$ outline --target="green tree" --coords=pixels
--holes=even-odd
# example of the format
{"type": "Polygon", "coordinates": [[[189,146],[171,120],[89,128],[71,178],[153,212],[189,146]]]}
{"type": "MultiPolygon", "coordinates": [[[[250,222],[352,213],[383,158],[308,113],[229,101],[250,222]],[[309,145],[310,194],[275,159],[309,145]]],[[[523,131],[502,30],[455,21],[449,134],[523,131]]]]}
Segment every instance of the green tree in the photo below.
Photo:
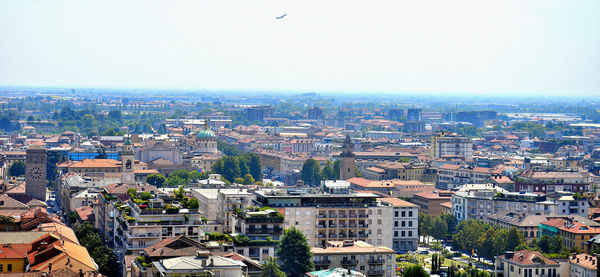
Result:
{"type": "Polygon", "coordinates": [[[430,232],[433,219],[432,215],[427,214],[419,213],[418,218],[418,226],[419,236],[424,238],[424,240],[431,234],[430,232]]]}
{"type": "Polygon", "coordinates": [[[438,240],[441,240],[445,238],[445,236],[448,232],[448,227],[446,222],[442,218],[438,216],[438,217],[433,218],[433,220],[431,223],[431,236],[438,240]]]}
{"type": "Polygon", "coordinates": [[[276,261],[273,257],[269,257],[269,259],[263,263],[262,268],[262,272],[261,277],[286,277],[286,274],[282,271],[281,271],[279,266],[276,261]]]}
{"type": "Polygon", "coordinates": [[[470,251],[478,248],[480,241],[480,239],[490,227],[489,225],[480,220],[468,219],[470,220],[464,220],[459,223],[457,227],[457,233],[453,237],[453,246],[460,250],[470,251]]]}
{"type": "Polygon", "coordinates": [[[506,247],[508,251],[514,251],[515,248],[521,244],[525,242],[524,236],[522,232],[518,231],[519,230],[515,228],[517,227],[513,227],[508,231],[507,243],[506,247]]]}
{"type": "Polygon", "coordinates": [[[120,267],[119,261],[112,249],[103,244],[103,241],[97,231],[92,225],[86,223],[80,226],[76,226],[75,233],[81,245],[86,248],[96,264],[98,265],[100,273],[107,276],[120,276],[119,272],[114,269],[120,267]]]}
{"type": "Polygon", "coordinates": [[[313,265],[311,249],[303,233],[299,230],[293,227],[291,229],[285,230],[284,234],[281,239],[280,243],[276,250],[276,255],[278,258],[283,272],[285,272],[287,276],[294,277],[303,277],[305,274],[313,269],[313,265]]]}
{"type": "Polygon", "coordinates": [[[24,161],[16,161],[12,163],[12,164],[9,168],[9,175],[17,177],[17,176],[21,176],[25,175],[26,169],[26,165],[24,161]]]}
{"type": "Polygon", "coordinates": [[[197,198],[193,197],[188,201],[188,208],[191,209],[198,209],[199,207],[199,202],[197,198]]]}
{"type": "Polygon", "coordinates": [[[249,173],[245,175],[243,179],[243,184],[246,185],[250,185],[255,183],[255,178],[254,180],[253,176],[249,173]]]}
{"type": "Polygon", "coordinates": [[[333,174],[334,174],[332,179],[334,180],[338,180],[340,179],[340,175],[341,161],[342,160],[338,159],[334,162],[333,170],[333,174]]]}
{"type": "Polygon", "coordinates": [[[95,159],[107,159],[108,157],[106,153],[106,152],[105,148],[101,148],[97,150],[97,156],[96,154],[95,159]]]}
{"type": "Polygon", "coordinates": [[[402,276],[405,277],[426,277],[430,276],[425,270],[423,267],[417,264],[413,264],[406,267],[402,269],[402,276]]]}
{"type": "Polygon", "coordinates": [[[327,161],[321,170],[320,175],[322,180],[335,180],[334,169],[334,165],[331,161],[327,161]]]}
{"type": "Polygon", "coordinates": [[[318,186],[320,183],[320,166],[318,162],[316,160],[312,159],[307,159],[304,163],[302,168],[301,177],[301,178],[306,185],[313,186],[318,186]]]}
{"type": "Polygon", "coordinates": [[[224,170],[223,175],[226,179],[230,181],[234,181],[235,178],[240,177],[241,177],[241,172],[239,162],[237,158],[231,156],[227,156],[222,159],[224,160],[223,165],[224,170]]]}
{"type": "Polygon", "coordinates": [[[121,111],[117,110],[111,110],[110,112],[109,110],[108,116],[113,119],[116,120],[120,121],[122,119],[122,115],[121,111]]]}
{"type": "Polygon", "coordinates": [[[237,176],[234,180],[234,183],[239,184],[243,184],[244,182],[244,178],[238,177],[237,176]]]}
{"type": "Polygon", "coordinates": [[[260,159],[258,155],[254,153],[250,153],[249,156],[250,156],[249,167],[250,173],[254,179],[258,181],[262,180],[262,173],[260,159]]]}
{"type": "Polygon", "coordinates": [[[146,177],[146,182],[149,184],[158,188],[162,187],[165,182],[166,182],[166,178],[162,175],[158,173],[154,173],[149,175],[146,177]]]}

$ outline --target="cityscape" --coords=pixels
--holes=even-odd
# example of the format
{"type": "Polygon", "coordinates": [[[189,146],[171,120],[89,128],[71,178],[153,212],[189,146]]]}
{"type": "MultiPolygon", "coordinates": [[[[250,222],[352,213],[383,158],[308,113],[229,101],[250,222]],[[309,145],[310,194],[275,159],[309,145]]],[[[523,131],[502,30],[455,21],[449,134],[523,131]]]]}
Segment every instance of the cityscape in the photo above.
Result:
{"type": "Polygon", "coordinates": [[[584,0],[487,3],[465,0],[439,4],[439,11],[425,3],[386,0],[374,3],[303,1],[160,1],[0,1],[0,137],[0,276],[38,277],[410,277],[433,276],[456,277],[600,277],[600,93],[598,47],[600,43],[600,3],[584,0]]]}

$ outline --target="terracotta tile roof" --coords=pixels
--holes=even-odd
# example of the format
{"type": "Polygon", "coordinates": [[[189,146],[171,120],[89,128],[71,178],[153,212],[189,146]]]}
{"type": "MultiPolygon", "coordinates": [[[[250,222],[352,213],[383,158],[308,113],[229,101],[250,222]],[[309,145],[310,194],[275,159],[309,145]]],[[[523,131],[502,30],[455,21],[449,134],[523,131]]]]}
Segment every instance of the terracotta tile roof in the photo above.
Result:
{"type": "Polygon", "coordinates": [[[445,207],[450,209],[452,208],[452,204],[450,200],[449,202],[445,202],[440,204],[440,206],[445,207]]]}
{"type": "Polygon", "coordinates": [[[516,263],[524,265],[531,265],[540,263],[542,261],[547,265],[558,265],[558,262],[555,261],[545,257],[539,252],[535,251],[525,250],[519,250],[521,251],[516,251],[513,256],[510,260],[516,263]]]}
{"type": "Polygon", "coordinates": [[[94,212],[92,207],[90,206],[84,206],[82,207],[76,208],[75,212],[76,212],[79,217],[82,221],[86,221],[93,220],[94,212]]]}
{"type": "Polygon", "coordinates": [[[448,191],[434,190],[431,191],[425,191],[417,193],[415,194],[415,198],[416,196],[428,199],[451,199],[452,195],[452,192],[448,191]],[[440,196],[440,192],[442,195],[446,195],[447,194],[449,196],[440,196]]]}
{"type": "Polygon", "coordinates": [[[577,264],[588,269],[594,270],[594,272],[597,268],[597,258],[593,256],[588,254],[582,253],[583,254],[578,254],[569,258],[570,263],[577,264]]]}
{"type": "Polygon", "coordinates": [[[600,228],[591,227],[579,222],[575,221],[574,221],[572,225],[564,226],[558,229],[560,230],[571,233],[576,234],[600,234],[600,228]]]}
{"type": "Polygon", "coordinates": [[[31,245],[29,244],[2,244],[4,245],[0,245],[0,259],[23,259],[27,258],[27,253],[30,249],[31,245]]]}
{"type": "Polygon", "coordinates": [[[388,197],[384,198],[378,198],[379,201],[381,201],[392,204],[395,207],[418,207],[418,206],[414,204],[398,198],[388,197]]]}
{"type": "Polygon", "coordinates": [[[116,160],[112,159],[85,159],[83,160],[74,162],[70,161],[65,162],[58,165],[59,167],[74,168],[117,168],[121,167],[121,161],[116,160]]]}
{"type": "Polygon", "coordinates": [[[200,242],[184,236],[177,236],[173,237],[167,238],[151,246],[145,248],[144,251],[149,257],[170,257],[191,256],[195,255],[196,251],[200,250],[204,250],[204,248],[200,242]]]}

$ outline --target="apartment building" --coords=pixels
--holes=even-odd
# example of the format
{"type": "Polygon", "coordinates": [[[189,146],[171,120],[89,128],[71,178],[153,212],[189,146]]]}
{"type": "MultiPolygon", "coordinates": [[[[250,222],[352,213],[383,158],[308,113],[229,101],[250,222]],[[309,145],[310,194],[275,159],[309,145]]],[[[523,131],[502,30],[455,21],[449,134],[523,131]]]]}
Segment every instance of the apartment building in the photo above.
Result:
{"type": "Polygon", "coordinates": [[[277,211],[270,209],[259,211],[246,210],[236,213],[234,217],[235,223],[235,233],[248,237],[248,241],[238,241],[234,240],[234,252],[260,262],[264,262],[270,258],[275,256],[275,250],[283,234],[283,228],[284,216],[277,211]]]}
{"type": "Polygon", "coordinates": [[[393,235],[392,248],[397,251],[414,251],[417,249],[418,239],[418,206],[409,202],[396,198],[388,197],[390,198],[379,198],[378,200],[392,205],[393,209],[393,235]]]}
{"type": "Polygon", "coordinates": [[[199,200],[199,210],[203,212],[208,220],[209,221],[214,221],[219,224],[222,224],[224,232],[229,233],[233,232],[235,224],[233,220],[233,216],[236,210],[244,210],[250,207],[254,198],[254,195],[245,189],[192,189],[192,195],[199,200]]]}
{"type": "Polygon", "coordinates": [[[569,276],[576,277],[593,277],[597,276],[598,268],[598,258],[594,256],[587,254],[583,253],[581,254],[572,255],[569,259],[569,265],[570,269],[569,276]]]}
{"type": "Polygon", "coordinates": [[[312,247],[311,252],[313,256],[315,266],[315,270],[322,270],[332,268],[343,268],[363,273],[369,276],[382,276],[389,277],[396,276],[395,267],[395,251],[387,247],[378,246],[373,246],[362,241],[327,241],[323,248],[317,247],[312,247]]]}
{"type": "Polygon", "coordinates": [[[591,190],[589,185],[593,183],[595,175],[589,172],[569,171],[540,171],[530,170],[518,175],[515,179],[515,191],[519,192],[522,191],[531,192],[550,193],[558,191],[579,192],[583,192],[591,190]]]}
{"type": "Polygon", "coordinates": [[[470,219],[478,219],[483,220],[487,217],[503,211],[522,212],[533,214],[539,214],[548,215],[553,214],[556,210],[556,204],[551,201],[546,201],[547,197],[531,193],[517,193],[509,192],[492,184],[470,184],[462,187],[452,198],[452,214],[460,221],[470,219]]]}
{"type": "Polygon", "coordinates": [[[346,193],[336,194],[324,193],[306,189],[302,190],[289,191],[282,189],[256,190],[256,202],[258,206],[277,208],[284,213],[284,228],[295,227],[303,232],[311,246],[325,246],[327,240],[362,240],[374,245],[392,247],[393,224],[390,220],[393,216],[393,207],[389,204],[377,201],[378,196],[371,193],[346,193]]]}
{"type": "Polygon", "coordinates": [[[438,216],[442,214],[444,209],[443,204],[449,202],[452,198],[453,193],[449,191],[446,191],[434,189],[435,190],[428,190],[416,193],[413,197],[411,201],[419,207],[419,212],[426,214],[429,214],[433,216],[438,216]]]}
{"type": "Polygon", "coordinates": [[[207,222],[203,219],[204,213],[196,209],[189,208],[175,201],[166,195],[160,192],[150,193],[139,192],[126,202],[120,201],[112,203],[113,225],[116,230],[112,239],[115,246],[122,254],[131,250],[134,254],[140,252],[148,246],[153,245],[169,237],[183,235],[195,240],[202,240],[206,238],[205,226],[207,222]]]}
{"type": "Polygon", "coordinates": [[[473,151],[473,141],[469,138],[460,136],[454,133],[447,133],[441,132],[431,137],[431,143],[432,155],[434,158],[447,157],[459,157],[468,160],[472,159],[473,151]]]}
{"type": "Polygon", "coordinates": [[[560,264],[556,261],[545,257],[540,253],[536,251],[524,250],[513,252],[507,252],[503,255],[496,257],[495,264],[495,277],[508,277],[517,276],[521,277],[538,276],[556,277],[560,275],[560,264]]]}

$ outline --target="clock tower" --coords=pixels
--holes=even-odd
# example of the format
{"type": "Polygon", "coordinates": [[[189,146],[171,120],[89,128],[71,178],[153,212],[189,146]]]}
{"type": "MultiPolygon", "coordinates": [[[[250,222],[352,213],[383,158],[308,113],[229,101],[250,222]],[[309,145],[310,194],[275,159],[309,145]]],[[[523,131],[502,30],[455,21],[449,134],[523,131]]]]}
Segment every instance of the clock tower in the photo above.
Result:
{"type": "Polygon", "coordinates": [[[47,153],[45,149],[37,145],[32,145],[27,149],[26,154],[26,194],[34,198],[44,202],[46,201],[46,192],[47,182],[46,177],[47,157],[47,153]]]}
{"type": "Polygon", "coordinates": [[[132,143],[129,137],[123,146],[121,154],[122,169],[121,170],[121,182],[124,184],[135,184],[135,180],[134,157],[134,151],[132,143]]]}

